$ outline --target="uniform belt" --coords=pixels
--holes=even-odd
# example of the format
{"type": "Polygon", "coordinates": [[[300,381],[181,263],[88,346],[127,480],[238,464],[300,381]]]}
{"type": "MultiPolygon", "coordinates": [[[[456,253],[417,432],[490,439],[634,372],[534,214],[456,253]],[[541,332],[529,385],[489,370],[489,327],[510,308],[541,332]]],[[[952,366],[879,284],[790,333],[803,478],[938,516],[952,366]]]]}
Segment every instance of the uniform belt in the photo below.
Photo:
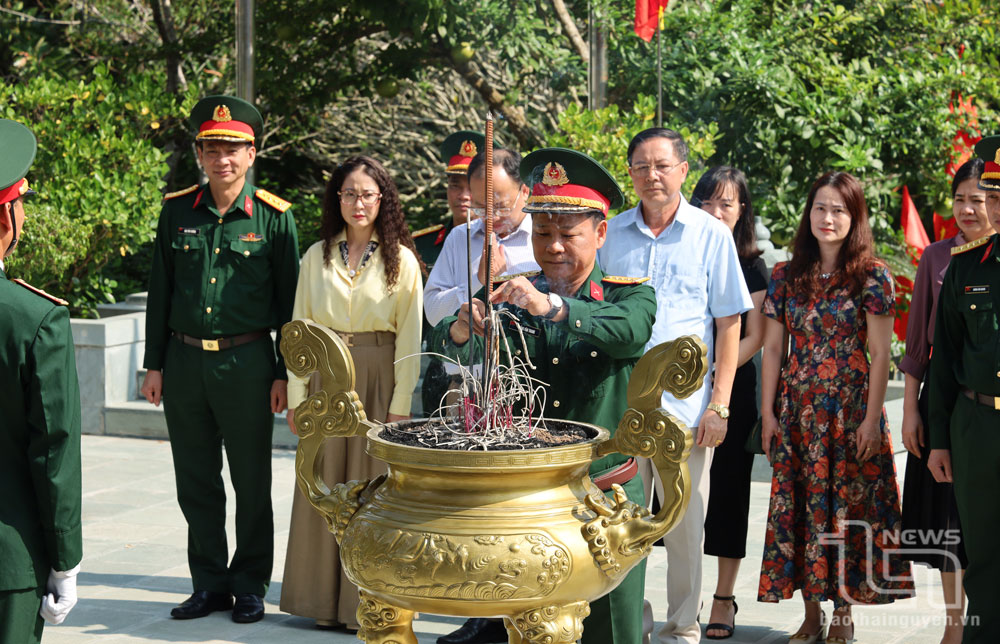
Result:
{"type": "Polygon", "coordinates": [[[260,330],[229,337],[210,339],[202,339],[175,331],[173,333],[179,340],[186,344],[200,348],[206,351],[218,351],[227,349],[251,342],[260,338],[267,334],[267,331],[260,330]]]}
{"type": "Polygon", "coordinates": [[[611,489],[613,484],[621,485],[631,480],[638,472],[638,465],[634,457],[630,459],[618,467],[593,479],[594,484],[602,491],[607,491],[611,489]]]}
{"type": "Polygon", "coordinates": [[[968,389],[963,389],[962,391],[968,398],[981,404],[992,408],[996,410],[1000,410],[1000,397],[992,396],[978,393],[968,389]]]}
{"type": "Polygon", "coordinates": [[[348,347],[357,346],[381,346],[393,344],[395,343],[396,336],[394,332],[379,331],[373,332],[366,332],[350,333],[334,330],[344,341],[348,347]]]}

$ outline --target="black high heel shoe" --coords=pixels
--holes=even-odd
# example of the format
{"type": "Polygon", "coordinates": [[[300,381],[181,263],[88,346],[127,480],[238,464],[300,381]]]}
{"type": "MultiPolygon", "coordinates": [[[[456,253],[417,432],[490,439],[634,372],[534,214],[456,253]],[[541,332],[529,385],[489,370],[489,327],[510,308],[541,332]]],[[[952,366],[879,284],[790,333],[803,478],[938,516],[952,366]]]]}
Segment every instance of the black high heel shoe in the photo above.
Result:
{"type": "Polygon", "coordinates": [[[735,617],[738,612],[738,604],[736,603],[734,595],[726,596],[720,596],[713,593],[713,599],[722,602],[731,601],[734,609],[733,618],[733,625],[721,623],[711,623],[706,626],[706,639],[718,640],[727,639],[733,636],[735,625],[735,617]],[[707,630],[722,630],[726,631],[726,635],[711,635],[707,634],[707,630]]]}

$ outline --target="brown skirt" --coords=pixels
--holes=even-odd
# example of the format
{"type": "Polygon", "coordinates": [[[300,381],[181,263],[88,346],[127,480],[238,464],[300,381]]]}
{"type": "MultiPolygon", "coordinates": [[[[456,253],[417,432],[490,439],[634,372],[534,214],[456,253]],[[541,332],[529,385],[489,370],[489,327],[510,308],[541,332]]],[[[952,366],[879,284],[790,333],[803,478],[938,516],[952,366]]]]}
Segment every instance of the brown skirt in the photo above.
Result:
{"type": "MultiPolygon", "coordinates": [[[[279,609],[290,614],[357,627],[358,588],[347,579],[342,569],[337,542],[324,520],[296,486],[293,503],[279,609]]],[[[385,422],[394,388],[394,343],[380,346],[354,346],[350,348],[356,372],[356,391],[370,421],[385,422]]],[[[352,480],[374,478],[386,472],[385,464],[367,455],[364,440],[356,437],[350,439],[340,438],[328,439],[324,445],[322,466],[323,478],[329,487],[352,480]]]]}

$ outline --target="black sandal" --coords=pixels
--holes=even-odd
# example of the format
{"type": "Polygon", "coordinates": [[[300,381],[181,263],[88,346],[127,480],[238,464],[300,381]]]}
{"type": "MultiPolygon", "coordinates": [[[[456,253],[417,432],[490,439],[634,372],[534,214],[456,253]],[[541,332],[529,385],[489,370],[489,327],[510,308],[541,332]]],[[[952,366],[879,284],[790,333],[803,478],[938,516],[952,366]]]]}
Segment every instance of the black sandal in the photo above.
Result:
{"type": "Polygon", "coordinates": [[[731,601],[734,609],[734,623],[731,625],[720,623],[711,623],[706,626],[706,639],[718,640],[727,639],[733,636],[735,625],[735,617],[738,612],[738,604],[736,603],[734,595],[726,596],[720,596],[713,593],[713,599],[722,602],[731,601]],[[707,634],[707,630],[723,630],[727,632],[726,634],[721,636],[717,635],[711,635],[707,634]]]}

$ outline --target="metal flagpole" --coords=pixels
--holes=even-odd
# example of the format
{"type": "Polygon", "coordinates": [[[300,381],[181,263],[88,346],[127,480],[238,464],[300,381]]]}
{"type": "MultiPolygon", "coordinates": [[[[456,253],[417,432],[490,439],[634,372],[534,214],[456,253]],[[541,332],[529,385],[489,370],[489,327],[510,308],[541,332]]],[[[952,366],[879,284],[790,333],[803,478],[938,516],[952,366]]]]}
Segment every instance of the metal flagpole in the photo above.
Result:
{"type": "Polygon", "coordinates": [[[660,15],[658,11],[656,30],[657,48],[657,127],[662,127],[662,77],[661,36],[660,15]]]}

